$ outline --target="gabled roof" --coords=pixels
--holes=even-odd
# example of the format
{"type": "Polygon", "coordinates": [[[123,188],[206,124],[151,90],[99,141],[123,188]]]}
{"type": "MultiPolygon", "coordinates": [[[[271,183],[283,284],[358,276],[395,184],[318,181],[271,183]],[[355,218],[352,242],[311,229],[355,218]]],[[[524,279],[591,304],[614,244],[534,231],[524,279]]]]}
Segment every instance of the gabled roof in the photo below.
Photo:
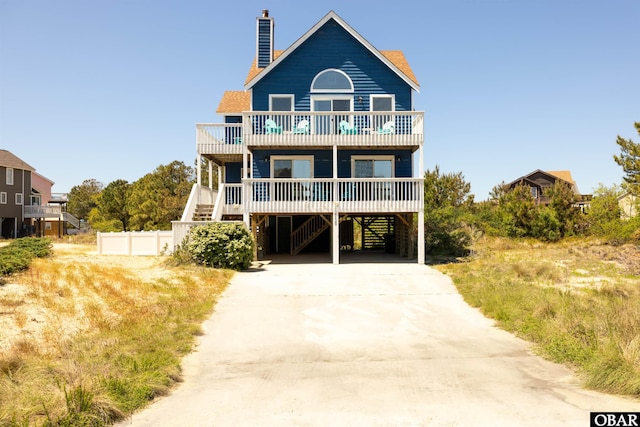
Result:
{"type": "Polygon", "coordinates": [[[513,186],[517,184],[523,184],[525,183],[530,186],[535,187],[540,187],[540,185],[534,181],[524,176],[523,176],[507,184],[509,187],[513,186]]]}
{"type": "MultiPolygon", "coordinates": [[[[254,59],[251,65],[249,72],[245,81],[245,86],[254,78],[264,70],[266,69],[257,67],[257,62],[255,58],[254,59]]],[[[282,50],[274,50],[274,60],[281,56],[284,51],[282,50]]]]}
{"type": "Polygon", "coordinates": [[[568,183],[572,186],[573,190],[576,194],[580,194],[576,183],[573,179],[570,170],[554,171],[543,171],[538,169],[513,181],[506,185],[512,186],[520,182],[526,181],[528,183],[538,185],[530,178],[536,174],[543,174],[552,178],[559,179],[568,183]]]}
{"type": "Polygon", "coordinates": [[[245,84],[245,89],[250,89],[267,74],[293,52],[310,37],[329,21],[333,20],[343,28],[375,56],[379,59],[415,90],[419,91],[419,84],[409,65],[401,51],[385,51],[386,53],[378,50],[366,40],[333,11],[331,11],[326,15],[308,31],[288,48],[278,54],[274,51],[274,59],[266,68],[256,68],[255,60],[245,84]]]}
{"type": "Polygon", "coordinates": [[[571,172],[568,170],[564,170],[562,171],[549,171],[545,172],[563,180],[570,183],[575,184],[575,182],[572,177],[571,172]]]}
{"type": "Polygon", "coordinates": [[[3,149],[0,149],[0,166],[31,171],[35,171],[35,168],[34,168],[7,150],[3,149]]]}

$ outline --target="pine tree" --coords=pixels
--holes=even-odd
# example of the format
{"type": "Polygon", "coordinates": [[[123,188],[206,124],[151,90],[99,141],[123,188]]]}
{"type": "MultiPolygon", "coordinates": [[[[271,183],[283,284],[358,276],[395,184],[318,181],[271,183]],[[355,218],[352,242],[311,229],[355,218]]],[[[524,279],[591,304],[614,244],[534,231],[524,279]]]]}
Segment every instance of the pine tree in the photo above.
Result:
{"type": "MultiPolygon", "coordinates": [[[[625,184],[624,186],[626,190],[635,195],[640,195],[640,143],[636,143],[629,139],[624,139],[618,135],[616,143],[620,146],[621,152],[620,156],[614,155],[615,162],[622,167],[625,173],[624,180],[625,184]]],[[[635,122],[634,126],[640,136],[640,122],[635,122]]]]}

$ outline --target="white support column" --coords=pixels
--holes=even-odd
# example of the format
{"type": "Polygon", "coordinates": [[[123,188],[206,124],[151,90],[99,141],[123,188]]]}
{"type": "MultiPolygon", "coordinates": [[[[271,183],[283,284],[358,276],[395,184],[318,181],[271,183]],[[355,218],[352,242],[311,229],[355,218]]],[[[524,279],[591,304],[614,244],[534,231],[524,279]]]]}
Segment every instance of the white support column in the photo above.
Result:
{"type": "Polygon", "coordinates": [[[417,255],[417,259],[418,263],[422,265],[425,264],[425,240],[424,217],[424,206],[419,210],[417,219],[418,223],[417,255]]]}
{"type": "Polygon", "coordinates": [[[339,260],[340,256],[340,252],[339,219],[339,215],[338,210],[339,209],[335,208],[332,217],[332,227],[333,231],[332,242],[332,263],[337,265],[341,262],[339,260]]]}
{"type": "Polygon", "coordinates": [[[221,166],[219,165],[217,169],[218,169],[218,189],[220,189],[225,180],[224,181],[224,177],[226,173],[226,166],[221,166]]]}
{"type": "Polygon", "coordinates": [[[417,242],[418,246],[417,251],[418,264],[425,264],[425,248],[424,209],[424,142],[423,140],[419,147],[418,153],[419,157],[419,177],[422,181],[420,200],[421,200],[418,215],[418,237],[417,242]]]}
{"type": "Polygon", "coordinates": [[[211,161],[209,161],[208,164],[208,185],[210,189],[213,189],[213,165],[211,161]]]}
{"type": "Polygon", "coordinates": [[[333,233],[332,238],[332,259],[333,264],[339,264],[340,252],[339,218],[340,209],[339,208],[339,189],[337,167],[338,163],[337,158],[337,146],[334,142],[333,149],[333,201],[332,228],[333,233]]]}
{"type": "Polygon", "coordinates": [[[242,192],[243,198],[242,208],[243,214],[243,220],[248,230],[251,230],[250,219],[250,213],[248,210],[248,197],[250,197],[250,193],[247,182],[245,181],[249,176],[249,154],[247,145],[243,142],[243,159],[242,163],[244,171],[241,177],[243,184],[243,188],[242,192]]]}
{"type": "Polygon", "coordinates": [[[424,142],[420,144],[418,152],[419,158],[419,178],[424,178],[424,142]]]}
{"type": "Polygon", "coordinates": [[[197,183],[199,185],[201,185],[201,157],[202,156],[198,155],[196,161],[196,165],[197,183]]]}
{"type": "Polygon", "coordinates": [[[241,180],[248,178],[248,157],[249,153],[248,152],[248,148],[246,144],[243,144],[242,149],[243,149],[242,156],[242,164],[241,169],[242,171],[241,176],[241,180]]]}
{"type": "Polygon", "coordinates": [[[337,145],[334,144],[333,147],[333,166],[332,164],[333,170],[333,178],[336,179],[338,178],[337,169],[338,164],[337,153],[337,145]]]}

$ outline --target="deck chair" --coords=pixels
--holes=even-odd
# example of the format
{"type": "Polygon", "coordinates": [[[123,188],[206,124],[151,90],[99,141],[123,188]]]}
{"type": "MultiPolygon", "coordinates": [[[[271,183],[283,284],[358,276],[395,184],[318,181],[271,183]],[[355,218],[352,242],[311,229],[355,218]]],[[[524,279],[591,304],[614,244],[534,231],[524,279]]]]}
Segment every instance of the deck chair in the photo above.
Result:
{"type": "Polygon", "coordinates": [[[382,127],[379,127],[377,133],[382,134],[395,134],[395,126],[394,122],[390,121],[384,123],[382,127]]]}
{"type": "Polygon", "coordinates": [[[267,119],[264,124],[265,133],[268,134],[281,134],[282,132],[282,127],[277,125],[272,119],[267,119]]]}
{"type": "Polygon", "coordinates": [[[349,124],[347,121],[343,120],[344,121],[341,121],[339,125],[341,134],[345,134],[349,135],[350,134],[352,135],[357,134],[357,128],[353,125],[349,124]]]}
{"type": "Polygon", "coordinates": [[[309,124],[308,120],[304,119],[299,121],[295,128],[292,129],[292,133],[295,134],[308,134],[309,132],[309,124]]]}

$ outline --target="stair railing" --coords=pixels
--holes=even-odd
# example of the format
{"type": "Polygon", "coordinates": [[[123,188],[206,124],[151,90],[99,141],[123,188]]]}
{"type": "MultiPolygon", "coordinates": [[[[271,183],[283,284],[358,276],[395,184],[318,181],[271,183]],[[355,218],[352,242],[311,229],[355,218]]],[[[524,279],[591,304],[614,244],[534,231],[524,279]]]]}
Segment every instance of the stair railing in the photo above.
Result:
{"type": "Polygon", "coordinates": [[[311,217],[295,230],[292,232],[291,239],[291,249],[290,251],[292,255],[296,255],[322,232],[328,228],[329,226],[328,222],[320,215],[315,215],[311,217]]]}

